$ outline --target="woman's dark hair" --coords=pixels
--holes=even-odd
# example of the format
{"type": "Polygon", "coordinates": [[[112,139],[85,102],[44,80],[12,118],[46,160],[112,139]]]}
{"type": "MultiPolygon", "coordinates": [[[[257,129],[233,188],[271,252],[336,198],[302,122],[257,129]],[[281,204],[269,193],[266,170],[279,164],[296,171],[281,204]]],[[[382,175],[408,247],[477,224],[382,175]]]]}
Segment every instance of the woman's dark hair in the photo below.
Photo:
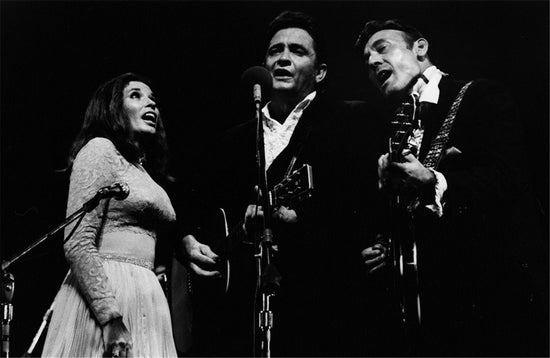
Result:
{"type": "Polygon", "coordinates": [[[132,73],[125,73],[102,84],[94,93],[87,107],[82,126],[72,145],[68,161],[68,167],[70,168],[77,154],[88,141],[95,137],[103,137],[112,141],[119,152],[131,163],[136,165],[144,158],[144,166],[153,177],[166,178],[168,151],[165,131],[160,113],[156,125],[156,133],[150,140],[142,141],[138,147],[129,118],[123,107],[123,91],[131,81],[139,81],[148,85],[152,82],[142,76],[132,73]]]}

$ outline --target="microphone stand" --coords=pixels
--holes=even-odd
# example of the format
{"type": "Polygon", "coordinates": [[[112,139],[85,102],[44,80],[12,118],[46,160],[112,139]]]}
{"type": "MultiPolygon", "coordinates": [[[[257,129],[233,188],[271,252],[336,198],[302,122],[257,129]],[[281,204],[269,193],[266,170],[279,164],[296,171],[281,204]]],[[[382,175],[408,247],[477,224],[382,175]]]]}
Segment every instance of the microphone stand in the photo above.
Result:
{"type": "Polygon", "coordinates": [[[34,337],[29,347],[26,352],[21,356],[24,357],[31,357],[35,347],[39,340],[53,312],[54,305],[54,301],[52,303],[44,315],[42,319],[42,321],[37,332],[34,337]]]}
{"type": "MultiPolygon", "coordinates": [[[[1,266],[2,274],[2,300],[1,305],[3,314],[2,315],[2,357],[9,358],[10,324],[13,314],[13,307],[11,303],[14,289],[14,278],[12,274],[4,271],[10,266],[31,251],[37,246],[74,221],[83,218],[85,214],[93,210],[98,205],[100,200],[105,196],[105,192],[99,191],[95,196],[83,204],[81,208],[69,216],[64,221],[49,232],[34,242],[25,249],[7,261],[3,261],[1,266]]],[[[71,236],[69,235],[65,241],[71,236]]]]}
{"type": "Polygon", "coordinates": [[[264,213],[262,229],[259,239],[258,250],[256,256],[257,273],[260,284],[261,302],[261,309],[258,316],[258,326],[261,332],[260,343],[260,353],[261,357],[271,357],[271,329],[273,325],[273,311],[271,311],[270,300],[276,293],[279,285],[280,277],[278,271],[272,262],[273,254],[273,233],[271,227],[271,219],[272,199],[271,194],[268,188],[265,157],[265,153],[261,104],[260,85],[254,85],[254,93],[255,117],[257,125],[256,152],[256,159],[258,167],[258,182],[261,195],[260,198],[264,213]]]}
{"type": "Polygon", "coordinates": [[[13,313],[13,307],[11,303],[12,301],[14,289],[14,278],[11,273],[3,272],[2,275],[2,301],[1,305],[2,309],[2,356],[7,358],[9,355],[10,327],[10,323],[12,319],[13,313]]]}

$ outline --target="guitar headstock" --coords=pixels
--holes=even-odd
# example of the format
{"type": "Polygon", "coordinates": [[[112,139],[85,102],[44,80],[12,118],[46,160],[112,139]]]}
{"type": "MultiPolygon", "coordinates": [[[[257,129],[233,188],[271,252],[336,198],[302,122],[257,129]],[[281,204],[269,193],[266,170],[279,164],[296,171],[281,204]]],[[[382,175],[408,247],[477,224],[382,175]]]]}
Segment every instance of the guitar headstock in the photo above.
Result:
{"type": "Polygon", "coordinates": [[[272,206],[274,207],[283,205],[288,207],[292,207],[297,203],[311,196],[313,189],[313,185],[312,166],[305,164],[295,171],[281,182],[275,186],[271,192],[272,200],[272,206]]]}
{"type": "Polygon", "coordinates": [[[400,161],[403,150],[407,148],[407,144],[414,128],[416,124],[416,99],[415,94],[410,96],[408,101],[402,103],[398,108],[391,123],[394,135],[389,138],[389,145],[390,161],[400,161]]]}

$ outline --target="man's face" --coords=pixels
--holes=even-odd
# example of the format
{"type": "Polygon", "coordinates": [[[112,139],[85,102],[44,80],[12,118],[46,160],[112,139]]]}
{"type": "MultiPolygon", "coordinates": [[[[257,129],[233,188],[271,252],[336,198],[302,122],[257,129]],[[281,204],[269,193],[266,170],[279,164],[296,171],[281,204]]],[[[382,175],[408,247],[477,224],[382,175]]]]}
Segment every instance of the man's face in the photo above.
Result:
{"type": "Polygon", "coordinates": [[[299,28],[288,28],[282,29],[275,33],[270,42],[266,55],[265,62],[265,66],[271,73],[273,80],[273,91],[291,92],[292,95],[296,95],[303,98],[315,90],[316,84],[324,78],[324,67],[319,71],[316,61],[316,54],[314,48],[314,43],[312,38],[307,31],[299,28]]]}
{"type": "Polygon", "coordinates": [[[416,41],[410,49],[405,39],[405,34],[398,30],[389,29],[376,32],[368,41],[364,50],[364,61],[368,68],[369,79],[374,85],[378,87],[384,96],[389,96],[394,95],[408,88],[412,80],[422,73],[421,66],[417,56],[418,45],[416,41]]]}

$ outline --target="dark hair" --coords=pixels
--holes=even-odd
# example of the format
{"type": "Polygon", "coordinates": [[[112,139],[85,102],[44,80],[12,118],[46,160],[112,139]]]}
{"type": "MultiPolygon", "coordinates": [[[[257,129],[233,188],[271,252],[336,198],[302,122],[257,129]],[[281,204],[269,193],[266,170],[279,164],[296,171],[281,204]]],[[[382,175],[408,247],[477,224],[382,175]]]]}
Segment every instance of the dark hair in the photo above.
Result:
{"type": "Polygon", "coordinates": [[[299,28],[305,30],[310,35],[313,40],[313,45],[316,55],[316,64],[326,63],[327,57],[323,38],[315,22],[314,18],[307,14],[301,12],[289,11],[284,11],[274,18],[269,25],[267,30],[265,43],[269,46],[269,44],[274,35],[280,30],[290,28],[299,28]]]}
{"type": "Polygon", "coordinates": [[[134,133],[128,117],[123,107],[123,92],[130,81],[138,81],[149,85],[151,81],[142,76],[132,73],[125,73],[102,84],[94,93],[86,110],[82,126],[72,145],[68,161],[68,167],[70,168],[77,154],[88,141],[95,137],[103,137],[111,140],[117,149],[129,163],[137,164],[143,156],[146,160],[144,164],[151,175],[165,178],[167,165],[168,153],[165,130],[160,114],[157,120],[156,133],[152,139],[138,146],[135,141],[134,133]]]}
{"type": "Polygon", "coordinates": [[[390,19],[388,20],[376,20],[368,21],[364,26],[355,44],[355,51],[362,56],[365,46],[372,35],[379,31],[390,29],[404,31],[406,44],[410,48],[412,47],[414,42],[423,36],[417,29],[397,19],[390,19]]]}

